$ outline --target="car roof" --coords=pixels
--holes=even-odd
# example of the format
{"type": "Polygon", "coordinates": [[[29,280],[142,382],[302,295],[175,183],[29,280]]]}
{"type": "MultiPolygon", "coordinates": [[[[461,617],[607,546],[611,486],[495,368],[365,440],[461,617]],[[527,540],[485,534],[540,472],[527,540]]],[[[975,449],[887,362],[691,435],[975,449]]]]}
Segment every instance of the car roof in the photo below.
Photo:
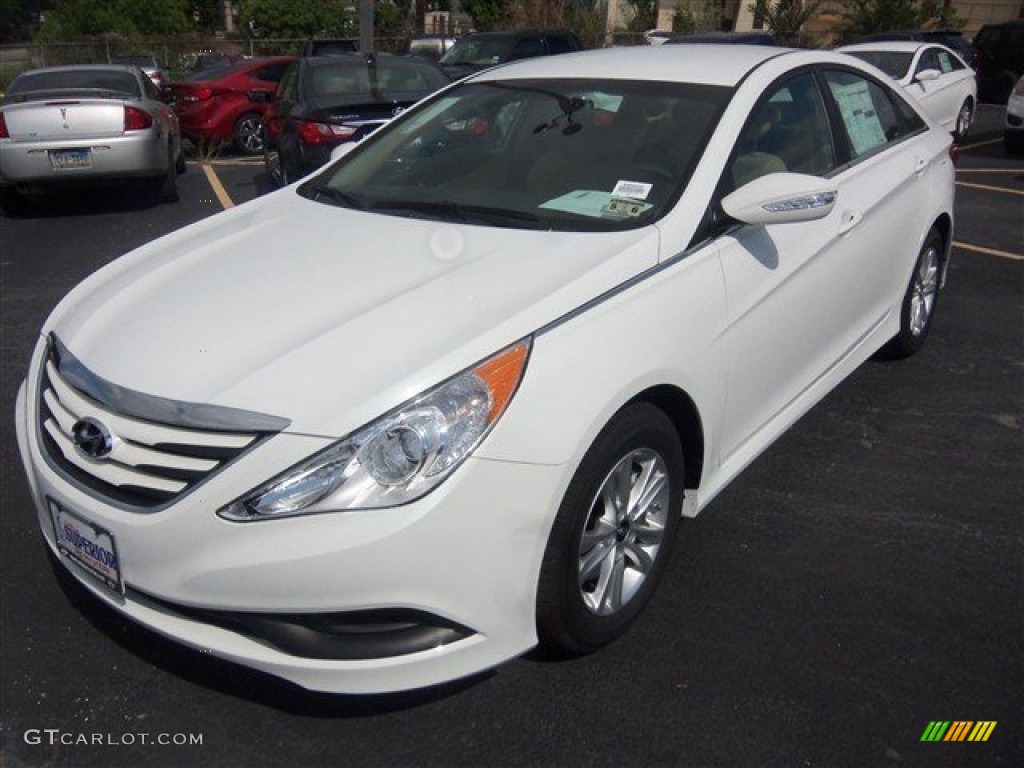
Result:
{"type": "Polygon", "coordinates": [[[831,60],[840,63],[843,59],[829,53],[758,45],[732,45],[695,43],[691,45],[661,46],[636,46],[586,51],[526,59],[491,68],[467,79],[471,81],[496,80],[506,78],[559,77],[593,79],[625,79],[688,82],[735,87],[749,72],[771,59],[783,56],[796,57],[796,61],[812,61],[831,60]]]}
{"type": "Polygon", "coordinates": [[[914,53],[923,48],[930,47],[947,48],[940,43],[928,41],[873,41],[842,46],[836,50],[847,52],[850,51],[884,51],[893,52],[914,53]]]}
{"type": "Polygon", "coordinates": [[[127,64],[114,64],[88,64],[66,65],[58,65],[46,67],[41,67],[23,72],[20,74],[30,74],[42,72],[77,71],[87,70],[118,71],[129,72],[134,74],[140,69],[137,65],[127,64]]]}

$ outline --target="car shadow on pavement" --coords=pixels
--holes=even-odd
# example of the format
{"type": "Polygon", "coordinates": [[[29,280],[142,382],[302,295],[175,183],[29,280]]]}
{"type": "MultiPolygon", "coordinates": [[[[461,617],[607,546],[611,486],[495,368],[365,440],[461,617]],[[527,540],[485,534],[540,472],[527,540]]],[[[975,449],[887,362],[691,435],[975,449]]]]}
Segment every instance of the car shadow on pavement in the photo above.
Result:
{"type": "Polygon", "coordinates": [[[367,695],[346,695],[309,691],[289,682],[183,646],[123,617],[105,605],[68,573],[47,549],[49,563],[66,598],[87,621],[109,638],[145,662],[187,682],[230,696],[304,717],[335,718],[356,718],[383,714],[415,708],[454,696],[494,676],[494,671],[481,673],[458,681],[402,693],[367,695]]]}
{"type": "Polygon", "coordinates": [[[150,190],[134,184],[112,184],[103,186],[71,187],[32,191],[27,198],[26,204],[13,211],[7,210],[2,214],[8,218],[21,219],[46,218],[131,212],[152,209],[162,204],[150,190]]]}

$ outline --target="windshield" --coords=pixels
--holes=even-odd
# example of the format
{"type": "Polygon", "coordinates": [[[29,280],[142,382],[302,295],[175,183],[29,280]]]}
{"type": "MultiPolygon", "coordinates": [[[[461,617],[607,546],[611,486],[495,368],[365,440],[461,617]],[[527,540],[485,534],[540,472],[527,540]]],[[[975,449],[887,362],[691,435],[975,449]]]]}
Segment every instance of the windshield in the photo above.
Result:
{"type": "Polygon", "coordinates": [[[891,78],[901,80],[907,75],[913,59],[913,53],[907,52],[881,51],[871,51],[863,50],[846,52],[878,68],[891,78]]]}
{"type": "Polygon", "coordinates": [[[434,66],[414,59],[394,57],[380,57],[369,63],[363,59],[349,59],[327,60],[312,67],[309,85],[311,96],[315,99],[341,103],[345,102],[360,103],[369,100],[390,101],[393,94],[431,92],[449,83],[450,79],[434,66]]]}
{"type": "Polygon", "coordinates": [[[127,94],[137,98],[141,95],[139,85],[134,75],[125,70],[80,69],[78,70],[53,70],[22,74],[15,79],[7,91],[8,96],[31,92],[85,89],[93,89],[127,94]]]}
{"type": "Polygon", "coordinates": [[[513,38],[506,36],[480,36],[459,39],[450,50],[441,57],[440,61],[441,65],[463,65],[486,66],[499,63],[507,57],[513,38]]]}
{"type": "Polygon", "coordinates": [[[299,192],[319,202],[404,216],[511,227],[571,230],[611,230],[643,226],[662,216],[681,194],[732,92],[725,88],[684,84],[600,80],[517,80],[465,84],[449,90],[382,130],[338,164],[303,185],[299,192]]]}

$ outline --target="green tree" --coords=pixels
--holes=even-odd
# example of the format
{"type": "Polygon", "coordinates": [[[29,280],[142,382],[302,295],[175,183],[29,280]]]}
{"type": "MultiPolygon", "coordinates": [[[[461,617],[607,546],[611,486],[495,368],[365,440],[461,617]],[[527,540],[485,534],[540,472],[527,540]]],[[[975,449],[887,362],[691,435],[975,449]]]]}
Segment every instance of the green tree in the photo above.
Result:
{"type": "Polygon", "coordinates": [[[963,20],[958,17],[952,7],[944,4],[937,0],[842,0],[845,9],[843,15],[846,21],[844,31],[847,36],[905,29],[914,29],[926,26],[958,27],[963,25],[963,20]]]}
{"type": "Polygon", "coordinates": [[[253,37],[268,39],[308,38],[313,36],[334,37],[352,36],[355,32],[355,23],[340,2],[325,2],[321,0],[244,0],[240,16],[240,20],[244,33],[253,37]]]}
{"type": "Polygon", "coordinates": [[[508,0],[461,0],[461,6],[464,12],[471,16],[476,28],[482,30],[496,29],[509,23],[513,10],[513,3],[508,0]]]}
{"type": "Polygon", "coordinates": [[[631,12],[629,21],[627,23],[628,29],[632,32],[642,32],[657,27],[658,11],[658,0],[626,0],[631,12]]]}
{"type": "Polygon", "coordinates": [[[130,37],[139,35],[168,36],[186,33],[192,29],[190,0],[57,0],[52,10],[46,11],[39,36],[42,40],[78,40],[112,34],[130,37]]]}
{"type": "Polygon", "coordinates": [[[803,42],[802,31],[803,26],[818,10],[822,4],[823,0],[778,0],[774,2],[770,0],[757,0],[748,8],[757,18],[763,20],[781,42],[787,45],[798,45],[803,42]]]}

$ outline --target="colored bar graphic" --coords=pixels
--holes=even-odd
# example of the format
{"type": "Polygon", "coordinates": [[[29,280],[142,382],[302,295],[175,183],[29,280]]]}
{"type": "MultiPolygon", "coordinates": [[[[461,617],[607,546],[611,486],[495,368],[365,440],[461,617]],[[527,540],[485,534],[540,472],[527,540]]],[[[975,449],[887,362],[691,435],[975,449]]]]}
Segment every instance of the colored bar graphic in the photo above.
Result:
{"type": "Polygon", "coordinates": [[[987,741],[996,726],[997,721],[979,721],[968,738],[969,741],[987,741]]]}
{"type": "Polygon", "coordinates": [[[961,742],[965,741],[980,742],[988,741],[998,721],[930,721],[920,739],[923,742],[961,742]]]}
{"type": "Polygon", "coordinates": [[[966,737],[970,728],[974,725],[973,721],[954,721],[950,729],[943,740],[946,741],[963,741],[966,737]]]}

